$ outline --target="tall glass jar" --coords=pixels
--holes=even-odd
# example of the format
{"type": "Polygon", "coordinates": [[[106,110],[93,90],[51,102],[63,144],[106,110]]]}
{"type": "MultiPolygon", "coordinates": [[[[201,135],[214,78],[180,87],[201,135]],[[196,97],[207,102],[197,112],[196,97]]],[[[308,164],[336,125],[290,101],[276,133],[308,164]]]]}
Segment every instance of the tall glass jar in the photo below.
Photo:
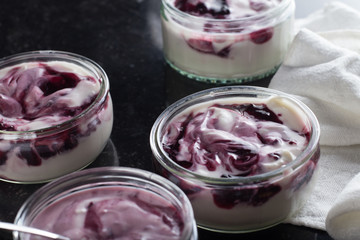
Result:
{"type": "Polygon", "coordinates": [[[266,10],[262,10],[262,5],[267,5],[266,1],[243,0],[238,2],[228,0],[229,6],[223,5],[220,12],[214,12],[215,7],[211,8],[211,4],[227,1],[208,1],[210,5],[206,5],[206,1],[196,1],[162,0],[161,16],[163,39],[163,50],[167,63],[182,74],[197,80],[213,83],[242,83],[264,78],[275,73],[282,61],[293,38],[293,26],[295,10],[295,0],[289,0],[273,1],[275,5],[266,10]]]}
{"type": "Polygon", "coordinates": [[[104,70],[95,62],[85,57],[72,53],[56,51],[33,51],[19,54],[0,59],[0,106],[1,110],[0,121],[0,179],[11,182],[20,183],[34,183],[48,181],[79,169],[83,168],[96,159],[106,145],[111,133],[113,121],[113,110],[111,97],[109,91],[109,80],[104,70]]]}

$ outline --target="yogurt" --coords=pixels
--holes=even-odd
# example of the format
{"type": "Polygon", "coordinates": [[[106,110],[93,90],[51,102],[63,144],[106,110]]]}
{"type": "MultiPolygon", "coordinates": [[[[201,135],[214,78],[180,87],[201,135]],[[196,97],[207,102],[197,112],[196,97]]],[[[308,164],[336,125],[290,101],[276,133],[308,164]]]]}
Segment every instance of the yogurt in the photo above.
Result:
{"type": "Polygon", "coordinates": [[[282,167],[291,162],[299,155],[308,144],[309,130],[291,110],[287,109],[281,98],[274,97],[260,103],[248,102],[239,103],[236,99],[228,99],[224,102],[213,102],[190,108],[170,124],[162,140],[162,145],[171,158],[180,165],[200,175],[217,178],[229,178],[239,176],[243,177],[266,173],[282,167]],[[287,126],[291,125],[293,129],[287,126]]]}
{"type": "Polygon", "coordinates": [[[314,184],[319,156],[319,126],[315,116],[304,104],[286,94],[269,89],[254,87],[237,86],[239,87],[224,87],[206,90],[186,97],[171,105],[159,116],[152,129],[150,140],[157,170],[164,176],[178,185],[188,196],[192,204],[196,220],[200,227],[215,231],[228,232],[246,232],[258,230],[272,226],[283,221],[300,207],[311,191],[314,184]]]}
{"type": "Polygon", "coordinates": [[[182,217],[174,206],[169,202],[157,195],[142,189],[120,186],[122,187],[107,187],[83,191],[69,196],[43,209],[32,222],[31,226],[57,233],[75,240],[80,239],[96,240],[101,239],[140,239],[179,240],[183,229],[184,223],[182,217]]]}
{"type": "MultiPolygon", "coordinates": [[[[30,226],[60,234],[74,240],[138,240],[142,239],[153,240],[198,240],[198,235],[191,205],[187,197],[175,184],[158,175],[141,169],[121,167],[96,167],[74,172],[61,177],[45,185],[33,193],[24,203],[19,210],[15,219],[15,224],[22,226],[30,226]]],[[[24,240],[43,239],[23,233],[13,232],[14,240],[24,240]]]]}
{"type": "Polygon", "coordinates": [[[101,78],[85,67],[66,60],[55,59],[51,61],[30,61],[12,65],[0,69],[0,131],[0,149],[1,153],[0,164],[0,177],[4,180],[15,182],[40,182],[52,179],[81,168],[92,162],[103,149],[111,133],[113,118],[112,101],[104,82],[109,80],[101,78]]]}
{"type": "Polygon", "coordinates": [[[163,0],[162,13],[162,22],[164,49],[164,54],[167,62],[181,73],[198,80],[223,83],[252,81],[273,74],[281,63],[292,39],[294,11],[294,2],[290,0],[237,0],[163,0]]]}

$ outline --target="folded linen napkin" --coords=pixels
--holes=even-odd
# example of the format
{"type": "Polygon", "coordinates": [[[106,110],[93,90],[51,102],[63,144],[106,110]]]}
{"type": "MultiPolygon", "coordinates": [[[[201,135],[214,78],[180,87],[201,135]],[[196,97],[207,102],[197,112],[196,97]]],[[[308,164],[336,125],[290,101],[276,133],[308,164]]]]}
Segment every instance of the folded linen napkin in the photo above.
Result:
{"type": "Polygon", "coordinates": [[[315,114],[320,122],[321,132],[320,144],[321,148],[321,155],[319,163],[319,174],[314,191],[300,211],[287,220],[291,223],[329,231],[330,235],[336,239],[356,240],[360,238],[360,178],[358,174],[360,170],[360,56],[360,13],[339,2],[332,2],[319,11],[311,15],[307,19],[303,19],[296,22],[299,30],[282,65],[271,81],[269,87],[292,94],[309,106],[315,114]],[[357,225],[343,223],[346,218],[350,221],[356,221],[357,225]]]}
{"type": "Polygon", "coordinates": [[[360,29],[359,23],[360,19],[359,12],[345,4],[339,1],[334,1],[327,4],[321,9],[312,13],[304,19],[297,19],[295,24],[297,28],[306,28],[312,31],[317,32],[321,32],[338,30],[351,29],[360,29]]]}
{"type": "Polygon", "coordinates": [[[327,216],[326,225],[330,232],[333,237],[338,240],[345,240],[349,239],[354,240],[360,239],[360,178],[360,174],[357,174],[346,186],[337,199],[333,206],[330,210],[327,216]]]}

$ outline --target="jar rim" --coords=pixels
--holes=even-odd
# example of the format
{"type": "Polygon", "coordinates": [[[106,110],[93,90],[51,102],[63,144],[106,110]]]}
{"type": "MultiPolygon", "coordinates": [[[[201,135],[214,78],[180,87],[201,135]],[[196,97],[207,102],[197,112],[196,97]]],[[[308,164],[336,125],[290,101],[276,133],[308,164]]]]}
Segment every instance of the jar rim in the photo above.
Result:
{"type": "Polygon", "coordinates": [[[252,86],[224,86],[222,87],[212,88],[200,91],[187,96],[175,102],[166,108],[159,116],[156,120],[150,132],[150,145],[155,159],[167,170],[172,173],[181,177],[200,180],[208,184],[227,185],[256,183],[260,183],[276,177],[282,176],[284,172],[290,169],[297,169],[305,163],[309,161],[316,152],[320,137],[320,125],[315,115],[309,107],[302,102],[291,95],[280,91],[268,88],[252,86]],[[242,97],[238,94],[245,94],[248,96],[256,96],[260,94],[271,96],[279,96],[288,100],[296,104],[297,107],[305,113],[311,127],[310,130],[310,139],[304,150],[292,161],[288,163],[283,167],[267,172],[252,176],[228,178],[212,177],[202,175],[189,170],[181,166],[170,158],[161,145],[162,134],[161,130],[166,127],[165,122],[169,119],[178,115],[178,113],[174,114],[179,108],[194,102],[198,103],[202,100],[211,97],[209,100],[217,99],[229,96],[231,94],[235,97],[242,97]]]}
{"type": "MultiPolygon", "coordinates": [[[[149,191],[156,194],[165,199],[168,194],[171,198],[171,204],[175,205],[177,209],[183,212],[182,216],[185,224],[188,223],[188,228],[184,228],[182,238],[190,239],[190,236],[197,237],[196,223],[195,223],[193,210],[190,201],[182,190],[177,185],[157,174],[146,170],[128,167],[108,166],[104,167],[91,168],[71,173],[58,178],[55,180],[46,184],[35,191],[22,205],[18,211],[14,221],[17,224],[24,225],[26,218],[31,216],[30,214],[32,210],[36,210],[35,216],[40,212],[39,208],[46,206],[57,200],[77,192],[77,190],[82,191],[87,189],[86,187],[91,186],[95,183],[95,187],[101,187],[105,184],[109,184],[126,183],[126,180],[131,180],[133,184],[129,187],[138,187],[145,191],[149,191]],[[141,183],[149,184],[152,186],[142,186],[141,183]],[[158,188],[159,192],[157,192],[150,187],[158,188]],[[165,197],[160,191],[164,191],[165,197]],[[81,183],[85,181],[89,181],[84,184],[81,183]],[[30,207],[34,208],[28,212],[30,207]],[[176,203],[172,201],[176,199],[176,203]]],[[[14,238],[18,239],[18,233],[16,233],[14,238]]],[[[28,220],[31,222],[32,218],[28,220]]]]}
{"type": "Polygon", "coordinates": [[[260,21],[260,20],[272,18],[278,15],[284,11],[284,9],[285,9],[293,4],[295,4],[294,0],[282,0],[279,4],[272,8],[268,9],[268,10],[255,15],[249,16],[240,17],[235,19],[218,19],[206,18],[199,16],[195,16],[182,11],[177,8],[171,4],[170,3],[171,0],[162,0],[162,6],[167,10],[179,17],[183,19],[188,18],[190,22],[194,22],[205,21],[208,23],[212,24],[219,23],[235,23],[253,21],[260,21]]]}
{"type": "Polygon", "coordinates": [[[46,62],[55,61],[61,61],[70,62],[88,70],[91,72],[93,77],[100,81],[100,88],[94,101],[85,109],[80,113],[70,119],[55,125],[47,127],[24,131],[18,131],[0,130],[0,135],[17,135],[17,137],[22,136],[31,136],[32,134],[36,134],[36,136],[42,136],[62,131],[70,128],[74,126],[74,122],[78,121],[88,115],[95,108],[105,102],[109,89],[109,80],[107,74],[99,64],[88,58],[78,54],[64,51],[52,50],[39,50],[35,51],[31,51],[19,53],[4,57],[0,59],[0,69],[17,65],[22,63],[40,61],[46,62]]]}

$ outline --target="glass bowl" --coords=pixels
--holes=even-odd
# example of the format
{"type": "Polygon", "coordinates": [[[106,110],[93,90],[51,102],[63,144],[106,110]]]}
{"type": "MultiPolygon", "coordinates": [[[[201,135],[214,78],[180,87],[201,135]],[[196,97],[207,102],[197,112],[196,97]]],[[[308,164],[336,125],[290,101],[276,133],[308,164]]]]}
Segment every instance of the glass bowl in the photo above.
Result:
{"type": "Polygon", "coordinates": [[[288,0],[276,1],[275,6],[266,9],[260,6],[272,1],[257,1],[253,4],[241,1],[206,1],[162,0],[161,17],[164,55],[167,63],[181,74],[195,80],[212,83],[226,84],[250,82],[270,76],[275,73],[282,62],[294,36],[295,0],[288,0]],[[220,3],[227,3],[223,6],[215,6],[220,3]],[[225,11],[216,11],[217,7],[225,11]],[[212,9],[207,3],[214,5],[212,9]]]}
{"type": "Polygon", "coordinates": [[[310,194],[316,178],[315,172],[320,154],[319,143],[320,130],[318,121],[310,109],[296,98],[282,92],[259,87],[237,86],[230,86],[205,90],[188,96],[169,106],[155,121],[150,134],[150,143],[158,173],[177,184],[187,195],[191,201],[198,226],[209,230],[221,232],[250,232],[270,227],[283,221],[301,207],[302,203],[310,194]]]}
{"type": "Polygon", "coordinates": [[[107,143],[112,129],[113,119],[113,113],[112,102],[109,91],[109,81],[105,72],[98,64],[87,58],[73,53],[54,51],[33,51],[7,57],[0,60],[0,179],[16,183],[35,183],[48,181],[87,166],[99,155],[107,143]]]}
{"type": "MultiPolygon", "coordinates": [[[[160,176],[144,170],[122,167],[101,167],[79,171],[57,179],[42,187],[26,200],[16,216],[15,223],[19,225],[36,227],[63,235],[75,240],[80,239],[122,239],[197,240],[197,230],[191,205],[187,197],[176,185],[160,176]]],[[[36,239],[26,234],[14,233],[14,240],[36,239]]]]}

